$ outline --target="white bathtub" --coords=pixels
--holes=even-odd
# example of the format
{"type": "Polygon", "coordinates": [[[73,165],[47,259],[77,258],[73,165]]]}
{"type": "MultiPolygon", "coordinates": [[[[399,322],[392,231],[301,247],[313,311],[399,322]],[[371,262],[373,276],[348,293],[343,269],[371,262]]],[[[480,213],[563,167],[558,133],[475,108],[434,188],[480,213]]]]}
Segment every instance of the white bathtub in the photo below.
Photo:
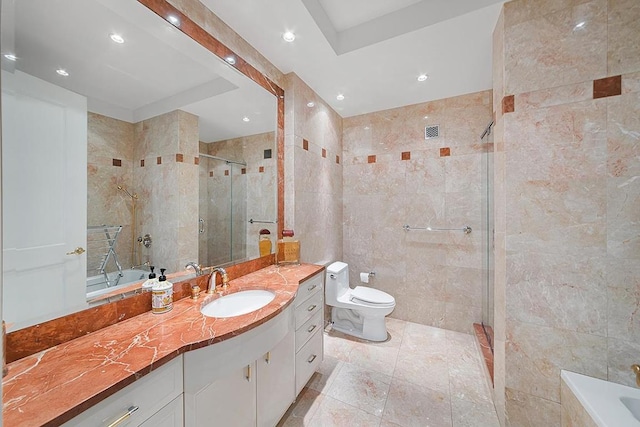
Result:
{"type": "MultiPolygon", "coordinates": [[[[87,300],[93,299],[101,295],[121,288],[140,281],[146,280],[149,272],[139,269],[129,269],[125,270],[122,270],[123,275],[118,282],[118,286],[106,287],[105,279],[103,275],[98,275],[87,278],[87,300]]],[[[116,279],[118,272],[113,272],[109,274],[109,278],[112,282],[116,279]]]]}
{"type": "MultiPolygon", "coordinates": [[[[635,388],[563,370],[560,375],[562,379],[597,426],[602,427],[635,427],[640,426],[640,389],[635,388]]],[[[629,374],[633,375],[630,370],[629,374]]]]}

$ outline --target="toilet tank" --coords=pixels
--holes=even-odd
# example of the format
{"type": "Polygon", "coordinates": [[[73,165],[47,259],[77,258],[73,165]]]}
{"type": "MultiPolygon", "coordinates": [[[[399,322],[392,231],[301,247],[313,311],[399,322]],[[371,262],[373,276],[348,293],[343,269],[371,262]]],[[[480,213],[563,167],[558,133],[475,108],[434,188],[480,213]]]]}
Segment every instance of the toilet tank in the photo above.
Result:
{"type": "Polygon", "coordinates": [[[330,305],[334,302],[349,289],[349,275],[348,264],[341,262],[334,262],[326,268],[325,293],[326,303],[330,305]]]}

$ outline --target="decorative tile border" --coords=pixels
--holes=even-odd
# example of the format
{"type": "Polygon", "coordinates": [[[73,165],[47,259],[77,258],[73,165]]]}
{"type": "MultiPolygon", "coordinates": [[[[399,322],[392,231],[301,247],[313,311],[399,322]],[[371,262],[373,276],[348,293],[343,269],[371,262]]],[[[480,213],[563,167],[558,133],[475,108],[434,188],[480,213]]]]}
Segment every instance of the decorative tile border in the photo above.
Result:
{"type": "Polygon", "coordinates": [[[508,95],[503,97],[502,102],[502,114],[510,113],[515,111],[515,96],[513,95],[508,95]]]}
{"type": "Polygon", "coordinates": [[[401,160],[410,160],[411,158],[411,152],[402,152],[401,155],[401,160]]]}
{"type": "Polygon", "coordinates": [[[447,157],[451,155],[451,152],[450,147],[442,147],[444,148],[440,148],[440,157],[447,157]]]}
{"type": "MultiPolygon", "coordinates": [[[[494,356],[490,346],[486,335],[484,329],[482,325],[475,323],[473,325],[475,335],[477,339],[481,349],[483,358],[487,367],[492,383],[494,383],[494,356]]],[[[490,332],[492,334],[491,328],[489,326],[490,332]]]]}
{"type": "Polygon", "coordinates": [[[622,76],[620,75],[599,79],[593,81],[593,98],[596,99],[613,96],[621,95],[622,91],[622,76]]]}
{"type": "Polygon", "coordinates": [[[367,162],[370,163],[376,163],[377,156],[375,155],[369,155],[367,159],[367,162]]]}
{"type": "Polygon", "coordinates": [[[120,159],[112,159],[112,165],[116,167],[121,167],[122,165],[122,160],[120,159]]]}

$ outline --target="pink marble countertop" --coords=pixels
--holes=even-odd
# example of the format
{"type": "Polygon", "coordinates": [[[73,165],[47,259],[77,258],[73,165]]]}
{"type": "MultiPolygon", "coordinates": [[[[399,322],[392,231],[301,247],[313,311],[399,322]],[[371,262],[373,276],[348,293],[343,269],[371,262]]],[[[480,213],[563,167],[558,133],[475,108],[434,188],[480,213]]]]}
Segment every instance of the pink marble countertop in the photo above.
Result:
{"type": "Polygon", "coordinates": [[[21,359],[9,364],[9,374],[3,379],[3,424],[8,427],[23,426],[60,425],[92,406],[184,352],[211,345],[238,335],[262,324],[274,317],[292,302],[300,283],[322,270],[322,266],[304,264],[297,266],[271,266],[230,281],[227,294],[249,289],[264,289],[273,291],[277,296],[267,306],[247,314],[229,318],[210,318],[200,314],[200,307],[218,296],[203,294],[197,301],[187,298],[177,301],[170,312],[162,314],[146,313],[21,359]]]}

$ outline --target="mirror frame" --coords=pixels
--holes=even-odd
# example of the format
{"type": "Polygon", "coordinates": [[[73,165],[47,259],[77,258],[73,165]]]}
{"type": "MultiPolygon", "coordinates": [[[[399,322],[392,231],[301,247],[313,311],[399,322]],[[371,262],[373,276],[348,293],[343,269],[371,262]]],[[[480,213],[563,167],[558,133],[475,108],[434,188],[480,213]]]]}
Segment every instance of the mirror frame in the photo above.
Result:
{"type": "MultiPolygon", "coordinates": [[[[7,333],[6,357],[7,363],[14,361],[97,330],[110,326],[150,310],[150,293],[137,293],[126,298],[71,313],[64,316],[7,333]]],[[[270,93],[277,97],[276,145],[277,156],[277,235],[281,237],[284,223],[284,89],[271,80],[173,6],[166,0],[135,0],[163,19],[222,60],[230,56],[235,57],[235,64],[226,64],[255,82],[270,93]],[[175,25],[168,19],[169,15],[180,19],[179,25],[175,25]]],[[[270,254],[259,258],[236,262],[227,269],[232,278],[247,274],[275,263],[275,254],[270,254]]],[[[192,283],[206,286],[207,276],[195,277],[178,273],[171,278],[174,283],[174,299],[180,299],[189,296],[192,283]]]]}
{"type": "Polygon", "coordinates": [[[277,115],[276,138],[277,164],[277,236],[281,236],[284,225],[284,90],[279,86],[217,39],[172,5],[166,0],[136,0],[170,24],[179,30],[232,67],[277,97],[277,115]],[[225,58],[233,57],[236,64],[230,64],[225,58]],[[175,20],[168,17],[178,18],[179,22],[176,26],[175,20]]]}

